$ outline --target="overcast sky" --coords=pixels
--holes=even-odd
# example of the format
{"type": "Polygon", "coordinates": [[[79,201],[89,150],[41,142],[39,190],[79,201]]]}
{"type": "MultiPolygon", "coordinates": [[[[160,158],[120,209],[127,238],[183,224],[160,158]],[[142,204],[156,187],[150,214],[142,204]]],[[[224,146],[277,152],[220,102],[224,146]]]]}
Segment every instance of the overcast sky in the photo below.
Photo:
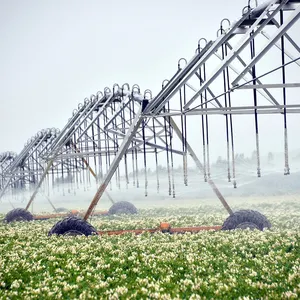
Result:
{"type": "MultiPolygon", "coordinates": [[[[143,90],[147,88],[152,89],[154,96],[159,90],[163,80],[172,76],[177,69],[177,60],[182,57],[191,58],[194,54],[198,40],[202,37],[214,40],[222,19],[227,18],[233,21],[241,17],[242,9],[249,1],[231,0],[200,1],[196,0],[179,1],[175,0],[154,0],[150,1],[132,0],[105,1],[99,0],[80,1],[76,0],[18,0],[0,0],[0,33],[1,45],[0,66],[1,116],[0,136],[1,136],[0,152],[11,150],[19,153],[25,142],[39,130],[49,127],[62,128],[69,118],[79,102],[107,86],[111,87],[115,83],[139,84],[143,90]]],[[[249,151],[254,150],[255,144],[249,147],[249,151]]],[[[282,129],[282,120],[279,124],[282,129]]]]}
{"type": "Polygon", "coordinates": [[[242,5],[238,0],[223,1],[219,0],[213,2],[194,0],[183,1],[165,0],[139,1],[141,0],[115,1],[91,0],[87,1],[71,0],[18,0],[0,0],[0,33],[1,45],[0,66],[1,116],[0,136],[1,136],[0,152],[10,150],[18,152],[22,149],[25,142],[40,129],[51,127],[62,128],[79,102],[86,97],[115,83],[122,84],[126,82],[139,84],[143,90],[150,87],[155,93],[159,90],[162,80],[173,75],[177,67],[177,60],[181,57],[189,58],[193,55],[199,38],[203,37],[214,39],[221,19],[227,17],[234,20],[240,17],[242,5]]]}

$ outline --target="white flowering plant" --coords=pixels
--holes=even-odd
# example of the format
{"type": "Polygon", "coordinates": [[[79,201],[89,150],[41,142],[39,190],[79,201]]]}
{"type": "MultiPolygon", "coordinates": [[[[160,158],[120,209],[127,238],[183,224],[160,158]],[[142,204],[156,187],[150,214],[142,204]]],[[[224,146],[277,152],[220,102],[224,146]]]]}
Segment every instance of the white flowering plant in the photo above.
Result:
{"type": "MultiPolygon", "coordinates": [[[[77,236],[48,236],[48,231],[58,220],[5,223],[0,225],[0,299],[7,299],[146,299],[262,299],[275,299],[298,298],[300,294],[300,214],[299,205],[297,201],[293,203],[264,204],[251,207],[262,211],[272,223],[272,229],[263,231],[253,230],[215,231],[203,231],[194,234],[188,233],[184,234],[144,233],[138,236],[130,233],[121,235],[77,236]]],[[[205,205],[186,208],[143,209],[136,215],[130,215],[93,217],[90,221],[98,230],[157,228],[160,222],[168,222],[174,227],[208,225],[222,225],[227,215],[219,208],[205,205]]]]}

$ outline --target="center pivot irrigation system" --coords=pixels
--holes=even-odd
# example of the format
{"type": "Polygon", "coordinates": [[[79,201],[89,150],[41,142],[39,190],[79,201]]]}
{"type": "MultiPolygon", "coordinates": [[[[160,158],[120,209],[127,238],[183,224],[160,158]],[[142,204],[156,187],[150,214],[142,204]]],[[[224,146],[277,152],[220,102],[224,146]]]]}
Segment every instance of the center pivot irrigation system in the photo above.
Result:
{"type": "MultiPolygon", "coordinates": [[[[145,231],[154,232],[197,232],[201,230],[229,230],[237,228],[254,228],[262,230],[271,226],[266,217],[257,211],[249,210],[233,211],[211,178],[210,157],[210,132],[212,128],[212,115],[219,117],[218,127],[225,126],[228,180],[236,189],[237,185],[236,177],[234,121],[235,115],[244,116],[250,114],[255,137],[257,176],[261,178],[260,135],[260,115],[278,115],[277,122],[282,122],[283,134],[278,138],[283,140],[284,164],[284,175],[290,175],[290,167],[288,143],[288,115],[300,113],[300,103],[298,99],[300,84],[300,59],[299,34],[300,0],[270,0],[260,5],[250,1],[242,11],[242,17],[232,24],[227,18],[221,21],[216,40],[200,39],[194,55],[190,61],[181,58],[178,62],[178,69],[171,79],[163,81],[161,91],[154,97],[149,89],[142,94],[138,85],[116,85],[88,98],[74,110],[71,118],[61,131],[53,130],[43,131],[30,141],[18,156],[8,152],[0,155],[1,185],[1,198],[8,189],[32,186],[34,190],[25,209],[14,209],[6,215],[6,222],[20,219],[27,220],[64,216],[50,231],[48,235],[57,234],[71,235],[82,234],[120,234],[126,232],[134,232],[138,234],[145,231]],[[174,154],[182,157],[184,185],[188,185],[187,162],[188,155],[194,162],[204,178],[229,214],[222,226],[205,227],[173,228],[167,223],[161,223],[158,229],[127,230],[98,232],[87,221],[91,215],[100,214],[129,213],[137,213],[135,206],[127,201],[115,202],[106,191],[114,176],[118,187],[123,180],[127,186],[131,175],[133,185],[140,187],[140,174],[137,160],[141,154],[143,159],[143,172],[145,195],[148,196],[148,162],[152,159],[158,172],[158,157],[164,154],[167,165],[169,195],[175,197],[174,166],[174,154]],[[81,216],[58,214],[46,216],[33,216],[28,210],[40,190],[47,191],[54,189],[56,184],[68,183],[69,189],[88,186],[91,180],[101,183],[85,214],[81,216]],[[195,126],[200,126],[202,146],[202,164],[192,143],[187,124],[188,116],[196,116],[195,126]],[[113,204],[108,212],[96,212],[95,208],[105,192],[113,204]],[[120,172],[121,166],[125,174],[122,178],[120,172]],[[293,39],[293,35],[298,37],[298,41],[293,39]]],[[[157,171],[156,181],[157,191],[161,190],[161,182],[157,171]]]]}

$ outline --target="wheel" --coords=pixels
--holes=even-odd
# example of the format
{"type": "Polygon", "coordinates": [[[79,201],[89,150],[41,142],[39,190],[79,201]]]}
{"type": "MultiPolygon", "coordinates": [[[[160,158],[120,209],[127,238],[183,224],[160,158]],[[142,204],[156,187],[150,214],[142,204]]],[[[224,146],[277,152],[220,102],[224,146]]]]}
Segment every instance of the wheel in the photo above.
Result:
{"type": "Polygon", "coordinates": [[[69,210],[68,209],[63,207],[59,207],[58,209],[57,207],[55,212],[59,213],[68,212],[69,210]]]}
{"type": "Polygon", "coordinates": [[[62,220],[55,224],[49,232],[48,235],[50,236],[54,234],[59,235],[84,235],[86,236],[98,234],[95,228],[90,224],[84,220],[77,217],[71,216],[73,217],[68,217],[62,220]]]}
{"type": "Polygon", "coordinates": [[[262,230],[265,228],[271,228],[271,224],[268,220],[264,215],[257,211],[251,210],[240,210],[235,212],[226,219],[223,224],[222,229],[223,230],[231,230],[239,228],[243,229],[247,228],[254,229],[254,227],[257,227],[257,229],[262,230]]]}
{"type": "Polygon", "coordinates": [[[137,209],[132,203],[125,201],[121,201],[113,204],[108,211],[108,215],[121,214],[137,214],[137,209]]]}
{"type": "Polygon", "coordinates": [[[16,208],[7,213],[7,214],[4,219],[5,222],[9,223],[15,221],[32,221],[33,219],[33,215],[28,211],[24,209],[20,208],[16,208]]]}

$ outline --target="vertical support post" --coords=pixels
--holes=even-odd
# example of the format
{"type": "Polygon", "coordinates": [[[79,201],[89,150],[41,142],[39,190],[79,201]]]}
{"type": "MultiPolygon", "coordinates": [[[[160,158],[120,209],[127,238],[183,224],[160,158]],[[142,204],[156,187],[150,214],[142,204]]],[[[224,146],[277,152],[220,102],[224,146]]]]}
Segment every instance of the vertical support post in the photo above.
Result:
{"type": "MultiPolygon", "coordinates": [[[[156,172],[156,179],[157,189],[157,193],[159,193],[159,189],[160,185],[159,181],[158,166],[158,154],[156,146],[154,150],[155,152],[155,156],[156,172]]],[[[156,134],[155,118],[152,119],[153,123],[153,133],[154,141],[155,145],[157,143],[156,134]]]]}
{"type": "MultiPolygon", "coordinates": [[[[229,115],[230,134],[231,144],[232,164],[232,173],[233,185],[235,189],[236,187],[236,179],[235,172],[236,174],[235,167],[235,153],[234,142],[233,125],[232,114],[229,115]]],[[[227,66],[225,70],[226,71],[225,75],[226,79],[226,92],[228,92],[228,96],[227,94],[228,99],[228,103],[229,109],[231,106],[231,97],[230,86],[229,71],[229,67],[227,66]]],[[[227,49],[227,45],[226,42],[224,46],[225,56],[227,57],[228,54],[227,49]]]]}
{"type": "MultiPolygon", "coordinates": [[[[170,171],[169,154],[169,149],[168,136],[167,121],[167,117],[164,117],[164,131],[165,135],[166,153],[167,168],[168,176],[168,186],[169,196],[171,196],[171,178],[170,171]]],[[[166,108],[164,106],[164,112],[166,112],[166,108]]]]}
{"type": "MultiPolygon", "coordinates": [[[[207,182],[206,165],[206,150],[205,133],[205,129],[206,125],[204,120],[204,116],[202,113],[201,117],[201,121],[202,127],[201,125],[202,135],[202,140],[203,158],[203,165],[204,181],[207,182]]],[[[202,92],[200,95],[201,101],[201,108],[202,106],[203,102],[206,102],[207,98],[206,99],[202,92]]],[[[199,68],[199,72],[200,78],[199,77],[200,84],[200,88],[202,83],[201,80],[202,75],[201,71],[201,68],[199,68]]],[[[207,77],[206,76],[205,72],[203,72],[203,78],[207,77]]]]}
{"type": "MultiPolygon", "coordinates": [[[[228,114],[225,114],[226,132],[226,139],[227,159],[227,174],[228,182],[231,182],[230,163],[230,144],[229,129],[229,125],[228,114]]],[[[226,72],[227,67],[225,67],[222,72],[223,74],[223,79],[224,99],[226,109],[228,107],[227,102],[228,97],[229,95],[227,93],[227,84],[226,79],[228,80],[228,78],[226,78],[226,72]]],[[[225,49],[226,45],[225,43],[221,45],[222,53],[222,61],[224,61],[227,55],[226,56],[225,49]]],[[[221,26],[221,28],[221,33],[223,30],[221,26]]]]}
{"type": "MultiPolygon", "coordinates": [[[[258,118],[258,116],[257,109],[255,108],[254,111],[255,130],[256,144],[256,149],[257,169],[257,177],[261,177],[260,155],[259,131],[258,118]]],[[[250,48],[251,60],[255,59],[256,54],[255,51],[255,46],[254,37],[250,42],[250,48]]],[[[252,83],[255,87],[256,83],[256,65],[253,65],[251,71],[252,75],[252,79],[253,79],[252,83]]],[[[254,107],[256,107],[257,107],[257,89],[253,87],[253,91],[254,107]]],[[[253,33],[255,32],[250,32],[250,37],[255,34],[253,33]]]]}
{"type": "MultiPolygon", "coordinates": [[[[174,199],[175,197],[175,187],[174,170],[173,152],[173,149],[172,142],[173,136],[172,127],[170,123],[170,120],[168,120],[169,126],[168,125],[169,136],[170,154],[171,169],[172,187],[172,193],[174,199]]],[[[168,101],[167,106],[167,110],[170,111],[170,104],[168,101]]],[[[170,118],[169,116],[168,119],[170,118]]],[[[186,137],[186,135],[184,136],[186,137]]],[[[184,139],[186,140],[186,138],[184,139]]]]}
{"type": "MultiPolygon", "coordinates": [[[[283,94],[284,114],[283,113],[284,119],[284,156],[285,164],[284,171],[284,175],[289,175],[290,173],[289,163],[288,156],[288,133],[287,124],[286,103],[287,97],[285,88],[284,86],[282,90],[283,94]]],[[[284,36],[281,36],[281,52],[282,72],[282,83],[284,84],[286,83],[285,62],[285,49],[284,36]]],[[[280,10],[280,23],[282,27],[283,23],[284,19],[283,10],[280,10]]]]}

